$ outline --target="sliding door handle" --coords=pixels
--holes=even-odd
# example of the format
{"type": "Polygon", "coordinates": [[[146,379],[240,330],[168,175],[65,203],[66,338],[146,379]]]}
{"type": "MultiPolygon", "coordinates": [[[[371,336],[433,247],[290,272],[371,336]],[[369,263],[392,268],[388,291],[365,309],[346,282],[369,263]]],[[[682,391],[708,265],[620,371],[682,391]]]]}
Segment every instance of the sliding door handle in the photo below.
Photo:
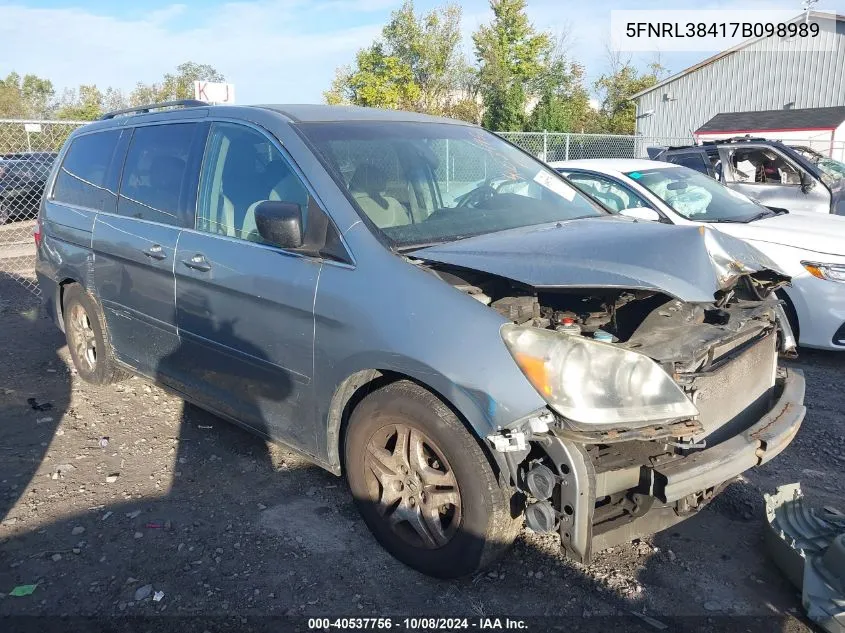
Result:
{"type": "Polygon", "coordinates": [[[182,263],[189,268],[203,272],[211,271],[211,265],[202,254],[197,254],[188,259],[182,261],[182,263]]]}

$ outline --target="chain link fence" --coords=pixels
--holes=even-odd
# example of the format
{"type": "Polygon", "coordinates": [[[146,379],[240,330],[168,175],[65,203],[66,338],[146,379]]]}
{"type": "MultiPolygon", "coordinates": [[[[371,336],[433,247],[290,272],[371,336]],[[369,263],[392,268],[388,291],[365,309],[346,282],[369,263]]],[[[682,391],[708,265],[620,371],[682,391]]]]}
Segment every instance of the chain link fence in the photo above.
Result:
{"type": "Polygon", "coordinates": [[[18,282],[35,294],[39,294],[34,272],[35,254],[33,231],[43,190],[58,151],[69,135],[82,122],[0,120],[0,277],[9,277],[18,282]]]}
{"type": "Polygon", "coordinates": [[[583,159],[602,158],[648,158],[647,148],[654,146],[678,146],[691,144],[692,139],[673,137],[649,137],[624,135],[534,132],[506,132],[499,135],[540,159],[549,162],[583,159]]]}
{"type": "MultiPolygon", "coordinates": [[[[17,281],[35,294],[39,294],[34,272],[35,250],[32,234],[45,184],[58,151],[71,132],[85,122],[0,120],[0,277],[7,276],[17,281]]],[[[648,158],[647,147],[690,145],[690,138],[539,132],[506,132],[499,135],[545,162],[595,158],[648,158]]],[[[815,141],[788,140],[789,145],[804,145],[826,156],[841,160],[844,151],[841,143],[823,145],[815,141]]],[[[467,175],[462,172],[472,168],[455,155],[448,163],[453,166],[448,176],[457,181],[467,175]]]]}

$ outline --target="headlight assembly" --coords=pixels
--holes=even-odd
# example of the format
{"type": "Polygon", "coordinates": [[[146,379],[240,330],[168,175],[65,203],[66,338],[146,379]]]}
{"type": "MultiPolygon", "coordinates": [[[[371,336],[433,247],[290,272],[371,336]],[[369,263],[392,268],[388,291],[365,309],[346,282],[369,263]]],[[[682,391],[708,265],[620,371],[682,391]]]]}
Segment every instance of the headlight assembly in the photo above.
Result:
{"type": "Polygon", "coordinates": [[[681,389],[659,365],[647,356],[612,344],[600,342],[580,336],[563,334],[538,328],[507,324],[500,328],[504,342],[525,376],[554,410],[577,425],[579,430],[600,430],[619,427],[637,427],[698,416],[698,410],[681,389]]]}
{"type": "Polygon", "coordinates": [[[841,264],[826,264],[802,261],[801,263],[808,272],[819,279],[828,280],[843,283],[845,283],[845,265],[841,264]]]}

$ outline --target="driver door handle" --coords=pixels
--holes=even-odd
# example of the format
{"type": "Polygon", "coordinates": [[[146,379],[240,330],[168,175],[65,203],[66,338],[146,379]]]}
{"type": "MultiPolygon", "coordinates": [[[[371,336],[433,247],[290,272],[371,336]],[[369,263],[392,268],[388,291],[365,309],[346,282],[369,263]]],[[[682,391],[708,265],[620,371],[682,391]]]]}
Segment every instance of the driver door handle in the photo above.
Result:
{"type": "Polygon", "coordinates": [[[202,254],[196,254],[189,259],[182,260],[182,263],[189,268],[203,272],[211,271],[211,265],[202,254]]]}

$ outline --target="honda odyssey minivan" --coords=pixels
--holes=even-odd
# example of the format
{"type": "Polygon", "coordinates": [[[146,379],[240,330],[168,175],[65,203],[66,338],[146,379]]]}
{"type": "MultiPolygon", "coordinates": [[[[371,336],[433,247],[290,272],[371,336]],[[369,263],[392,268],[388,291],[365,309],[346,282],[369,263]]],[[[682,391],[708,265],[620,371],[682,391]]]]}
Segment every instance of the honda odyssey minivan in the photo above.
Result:
{"type": "Polygon", "coordinates": [[[472,573],[505,551],[525,523],[534,531],[557,533],[566,555],[585,563],[597,550],[668,527],[700,510],[736,475],[772,459],[792,441],[804,416],[804,377],[777,364],[792,335],[774,291],[790,281],[773,263],[744,243],[705,228],[669,226],[611,215],[542,163],[477,125],[411,113],[331,106],[209,106],[200,102],[179,102],[113,113],[72,133],[54,164],[36,224],[37,274],[47,308],[67,337],[69,352],[81,379],[102,385],[136,374],[144,376],[199,406],[300,452],[332,473],[345,476],[364,520],[382,545],[404,563],[432,576],[451,577],[472,573]]]}

